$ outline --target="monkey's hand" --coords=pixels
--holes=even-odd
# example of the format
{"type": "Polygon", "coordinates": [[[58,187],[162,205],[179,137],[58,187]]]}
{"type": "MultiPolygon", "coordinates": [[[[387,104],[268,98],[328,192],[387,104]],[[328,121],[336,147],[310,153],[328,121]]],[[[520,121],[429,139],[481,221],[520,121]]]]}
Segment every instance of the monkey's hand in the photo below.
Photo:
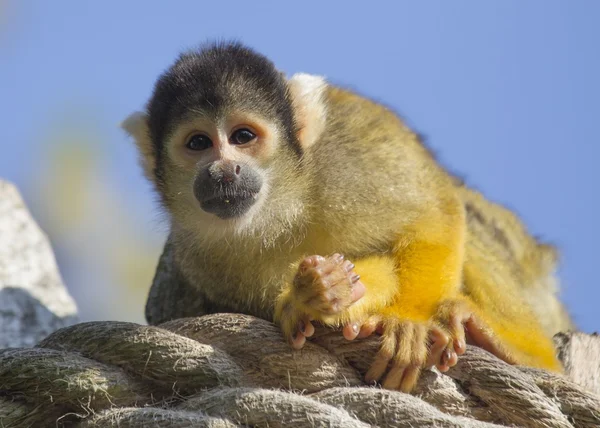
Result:
{"type": "Polygon", "coordinates": [[[334,316],[345,310],[364,295],[365,287],[360,281],[359,275],[354,272],[354,264],[347,260],[339,253],[328,257],[316,256],[307,257],[301,261],[291,287],[284,291],[278,300],[275,312],[275,319],[280,325],[284,335],[294,348],[299,349],[304,345],[306,338],[312,336],[314,329],[311,320],[321,321],[328,316],[334,316]]]}

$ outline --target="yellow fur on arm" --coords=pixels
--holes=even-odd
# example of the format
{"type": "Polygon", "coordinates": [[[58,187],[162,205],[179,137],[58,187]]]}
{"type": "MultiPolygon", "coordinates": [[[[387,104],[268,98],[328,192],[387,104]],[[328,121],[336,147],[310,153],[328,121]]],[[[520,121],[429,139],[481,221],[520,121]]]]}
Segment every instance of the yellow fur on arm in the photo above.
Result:
{"type": "Polygon", "coordinates": [[[399,291],[392,307],[385,310],[401,318],[416,321],[427,321],[433,317],[439,304],[443,301],[458,296],[462,279],[462,272],[464,249],[465,224],[463,211],[452,200],[446,208],[446,215],[426,218],[413,226],[412,231],[399,239],[394,251],[394,255],[398,268],[399,291]]]}

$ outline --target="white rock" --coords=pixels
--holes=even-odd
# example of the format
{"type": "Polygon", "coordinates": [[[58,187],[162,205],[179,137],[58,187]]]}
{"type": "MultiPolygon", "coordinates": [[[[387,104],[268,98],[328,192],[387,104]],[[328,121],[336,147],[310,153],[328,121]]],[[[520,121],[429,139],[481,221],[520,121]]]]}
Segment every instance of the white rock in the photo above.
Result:
{"type": "Polygon", "coordinates": [[[74,301],[63,284],[48,238],[33,219],[17,190],[12,184],[0,180],[0,347],[14,347],[33,346],[40,340],[57,329],[75,323],[77,319],[77,309],[74,301]]]}

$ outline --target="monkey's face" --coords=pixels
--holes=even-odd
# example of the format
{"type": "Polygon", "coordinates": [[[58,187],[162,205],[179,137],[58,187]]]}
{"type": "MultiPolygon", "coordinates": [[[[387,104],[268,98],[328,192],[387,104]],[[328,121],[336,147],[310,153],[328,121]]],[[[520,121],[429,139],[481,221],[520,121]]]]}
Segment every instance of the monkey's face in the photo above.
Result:
{"type": "Polygon", "coordinates": [[[167,175],[167,185],[175,190],[188,191],[195,199],[187,201],[210,216],[215,216],[223,220],[240,219],[249,214],[254,206],[256,212],[269,194],[269,181],[273,174],[271,167],[275,161],[274,156],[280,149],[281,137],[276,126],[260,116],[237,112],[225,114],[218,118],[209,119],[204,116],[186,120],[167,141],[167,157],[171,166],[167,175]]]}
{"type": "Polygon", "coordinates": [[[309,94],[301,88],[294,91],[284,76],[263,56],[236,44],[214,46],[182,55],[159,79],[145,113],[131,115],[123,125],[135,138],[141,153],[146,174],[154,183],[163,203],[174,221],[207,236],[223,230],[263,236],[268,232],[274,237],[290,230],[301,216],[303,208],[300,196],[308,187],[301,164],[303,148],[300,142],[300,126],[306,135],[312,135],[303,124],[297,123],[297,112],[310,110],[305,106],[298,108],[297,94],[309,94]]]}

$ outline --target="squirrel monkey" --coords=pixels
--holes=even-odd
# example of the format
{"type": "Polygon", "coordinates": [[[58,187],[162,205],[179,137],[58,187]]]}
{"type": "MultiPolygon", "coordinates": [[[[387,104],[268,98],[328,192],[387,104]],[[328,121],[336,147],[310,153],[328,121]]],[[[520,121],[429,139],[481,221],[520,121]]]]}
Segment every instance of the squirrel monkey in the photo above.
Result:
{"type": "MultiPolygon", "coordinates": [[[[184,54],[159,78],[145,112],[131,114],[122,125],[136,140],[145,174],[154,185],[171,222],[169,245],[177,272],[191,287],[183,305],[202,299],[205,312],[243,312],[277,322],[291,345],[299,349],[314,330],[312,321],[343,327],[348,340],[370,334],[377,328],[382,337],[380,349],[366,377],[368,381],[379,380],[385,388],[412,391],[423,367],[434,366],[446,371],[465,350],[467,341],[481,346],[509,362],[560,371],[551,338],[553,333],[570,325],[567,315],[555,321],[562,308],[549,284],[555,261],[555,250],[532,239],[514,215],[461,184],[437,163],[415,134],[390,109],[333,85],[318,76],[298,74],[287,79],[267,58],[237,43],[213,44],[184,54]],[[543,301],[550,306],[535,307],[543,301]]],[[[179,308],[169,313],[187,313],[179,308]]]]}

